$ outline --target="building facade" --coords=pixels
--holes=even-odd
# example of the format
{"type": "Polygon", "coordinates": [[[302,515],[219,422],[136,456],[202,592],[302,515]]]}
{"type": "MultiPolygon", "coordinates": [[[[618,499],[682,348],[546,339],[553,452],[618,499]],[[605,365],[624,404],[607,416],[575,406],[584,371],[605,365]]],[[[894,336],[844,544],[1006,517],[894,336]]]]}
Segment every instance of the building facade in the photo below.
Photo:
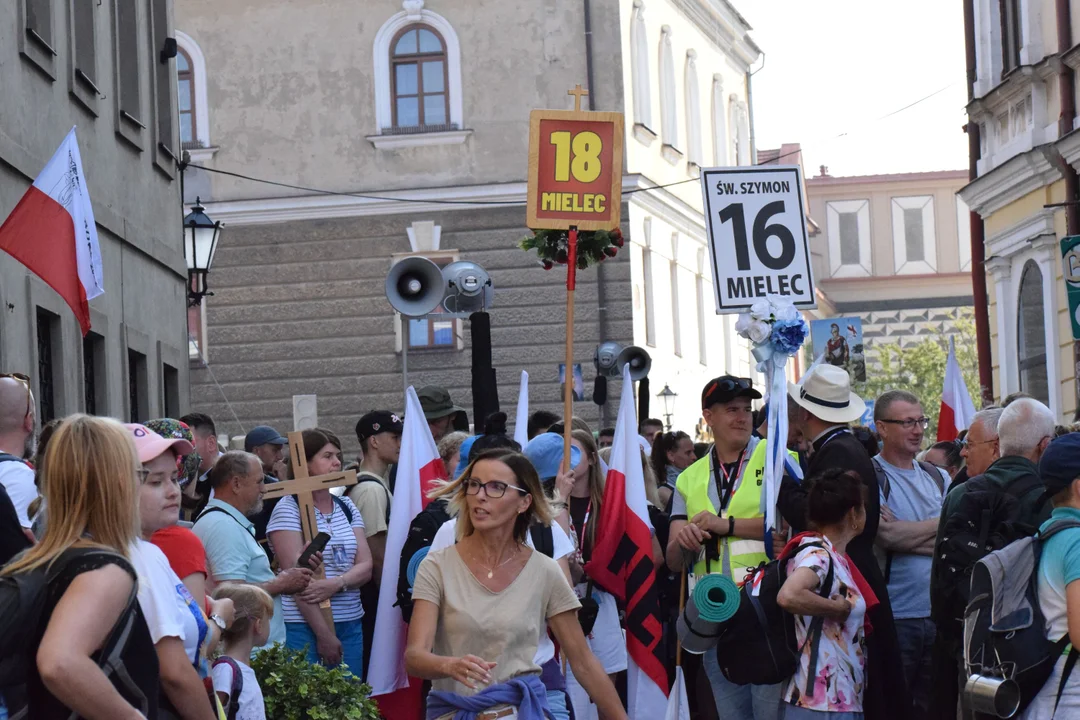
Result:
{"type": "Polygon", "coordinates": [[[973,0],[974,24],[968,31],[968,43],[974,51],[975,66],[970,68],[969,132],[978,134],[977,178],[961,190],[960,196],[983,221],[995,397],[1022,390],[1047,403],[1061,419],[1071,419],[1077,407],[1076,364],[1058,240],[1080,229],[1068,227],[1068,215],[1069,187],[1080,164],[1080,135],[1077,131],[1075,71],[1080,65],[1080,2],[1066,2],[1071,17],[1066,25],[1057,14],[1061,4],[1045,0],[1007,0],[1001,3],[973,0]]]}
{"type": "MultiPolygon", "coordinates": [[[[405,334],[384,295],[384,278],[394,262],[418,253],[441,263],[463,258],[481,264],[493,278],[492,343],[501,404],[512,415],[520,370],[530,372],[531,407],[561,410],[557,364],[564,362],[565,277],[561,268],[546,272],[516,244],[528,231],[524,224],[529,112],[534,108],[572,108],[568,88],[592,84],[583,107],[626,114],[622,228],[629,242],[617,257],[578,274],[574,362],[583,364],[586,398],[575,411],[594,425],[614,423],[617,400],[599,408],[591,402],[593,349],[604,340],[643,346],[652,356],[651,395],[667,384],[677,394],[672,424],[690,430],[700,415],[699,396],[705,380],[725,371],[752,374],[746,344],[727,343],[734,320],[715,317],[698,172],[704,166],[754,162],[748,71],[759,55],[743,18],[724,0],[594,0],[587,20],[581,4],[518,1],[374,0],[362,4],[265,2],[258,9],[234,0],[176,0],[181,128],[192,162],[185,175],[186,197],[200,196],[211,218],[227,223],[209,280],[216,295],[192,315],[192,401],[234,433],[263,421],[291,428],[299,395],[316,395],[318,420],[354,448],[353,424],[368,409],[402,407],[402,344],[409,341],[409,384],[445,384],[458,404],[472,408],[469,321],[429,319],[412,321],[405,334]],[[271,185],[220,173],[224,171],[292,186],[271,185]]],[[[653,396],[651,415],[662,414],[662,404],[653,396]]]]}
{"type": "Polygon", "coordinates": [[[955,194],[967,181],[967,171],[955,171],[840,177],[831,177],[823,166],[819,174],[806,182],[811,213],[822,225],[822,234],[812,243],[813,265],[820,298],[814,317],[858,316],[862,321],[867,364],[872,367],[876,361],[874,346],[889,342],[905,347],[931,337],[940,338],[955,332],[957,319],[971,317],[972,300],[969,209],[955,194]]]}
{"type": "Polygon", "coordinates": [[[0,366],[6,371],[30,374],[41,422],[78,411],[136,421],[186,412],[189,394],[185,319],[187,274],[181,244],[182,208],[175,157],[178,152],[174,62],[168,51],[172,34],[171,3],[166,0],[108,0],[104,2],[68,2],[60,0],[15,0],[0,4],[0,82],[4,100],[0,104],[0,219],[7,217],[74,125],[99,236],[105,293],[90,302],[92,330],[83,338],[76,318],[58,294],[9,255],[0,252],[0,302],[5,309],[0,324],[0,366]]]}

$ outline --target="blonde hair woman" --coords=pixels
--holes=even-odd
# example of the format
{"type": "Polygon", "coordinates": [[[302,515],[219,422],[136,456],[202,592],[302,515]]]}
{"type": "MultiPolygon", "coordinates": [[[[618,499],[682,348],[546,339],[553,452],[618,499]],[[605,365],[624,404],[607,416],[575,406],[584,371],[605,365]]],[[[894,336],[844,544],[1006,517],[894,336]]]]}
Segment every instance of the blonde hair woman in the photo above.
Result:
{"type": "Polygon", "coordinates": [[[550,627],[570,664],[606,718],[620,720],[627,718],[617,693],[589,648],[575,613],[580,606],[556,561],[526,547],[525,538],[532,523],[550,523],[554,516],[533,465],[520,453],[500,449],[486,452],[469,464],[462,476],[435,494],[450,499],[450,512],[457,517],[457,544],[428,554],[417,572],[413,595],[414,606],[405,663],[410,674],[433,681],[427,704],[427,718],[449,718],[461,711],[508,719],[541,720],[549,709],[539,667],[534,661],[541,634],[550,627]]]}
{"type": "MultiPolygon", "coordinates": [[[[2,576],[15,576],[48,568],[49,584],[39,626],[33,633],[36,661],[28,663],[30,672],[25,693],[29,718],[67,717],[74,713],[83,718],[136,719],[158,716],[158,663],[149,631],[138,604],[132,602],[137,580],[131,562],[131,551],[139,532],[137,462],[134,446],[125,428],[114,420],[78,415],[66,419],[53,436],[46,452],[42,490],[51,516],[41,541],[4,567],[2,576]],[[113,631],[130,622],[131,627],[123,646],[114,649],[128,672],[107,675],[94,658],[114,636],[113,631]]],[[[8,712],[17,711],[8,695],[8,712]]]]}

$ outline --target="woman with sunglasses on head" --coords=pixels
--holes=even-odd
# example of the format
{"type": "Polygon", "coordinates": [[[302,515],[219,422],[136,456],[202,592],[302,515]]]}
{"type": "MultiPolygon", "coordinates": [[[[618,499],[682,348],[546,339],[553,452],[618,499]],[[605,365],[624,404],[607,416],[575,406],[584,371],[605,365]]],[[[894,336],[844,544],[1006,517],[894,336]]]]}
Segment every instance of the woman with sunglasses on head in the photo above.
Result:
{"type": "Polygon", "coordinates": [[[549,626],[574,671],[608,720],[627,718],[614,687],[589,649],[577,618],[578,600],[555,561],[525,546],[529,526],[538,522],[550,524],[553,513],[534,467],[522,454],[507,450],[494,450],[478,456],[458,479],[433,494],[450,500],[451,513],[457,517],[457,544],[428,554],[417,572],[413,595],[414,606],[405,659],[408,673],[433,681],[427,704],[427,719],[447,719],[464,710],[486,720],[503,719],[542,720],[549,706],[539,667],[534,661],[541,635],[549,626]]]}
{"type": "MultiPolygon", "coordinates": [[[[313,579],[301,594],[282,597],[282,605],[286,628],[286,645],[293,650],[307,648],[308,661],[332,667],[344,663],[356,677],[362,677],[364,640],[362,620],[364,614],[359,588],[371,580],[373,564],[360,511],[348,497],[338,497],[325,489],[313,491],[317,530],[329,534],[330,538],[322,554],[326,577],[321,580],[313,579]],[[326,599],[331,603],[333,623],[329,625],[319,607],[326,599]]],[[[281,568],[294,568],[305,548],[301,527],[300,511],[295,496],[285,496],[275,507],[267,527],[267,534],[281,568]]],[[[341,442],[332,432],[317,428],[303,431],[302,436],[309,475],[315,476],[341,471],[341,442]]]]}
{"type": "Polygon", "coordinates": [[[125,428],[113,420],[77,415],[69,417],[57,431],[47,453],[48,471],[42,478],[42,488],[54,515],[39,543],[5,566],[0,573],[7,578],[49,567],[54,575],[47,588],[39,623],[32,637],[36,655],[27,659],[28,677],[23,700],[8,688],[0,689],[10,715],[25,707],[33,720],[78,717],[105,720],[133,720],[158,717],[158,662],[143,610],[130,600],[137,583],[133,547],[138,535],[136,456],[125,428]],[[97,661],[99,656],[130,620],[130,631],[121,647],[115,647],[126,672],[105,674],[97,661]]]}
{"type": "Polygon", "coordinates": [[[665,510],[674,491],[678,475],[696,461],[693,440],[683,431],[674,431],[660,434],[654,443],[650,457],[650,463],[659,486],[659,494],[660,508],[665,510]]]}
{"type": "MultiPolygon", "coordinates": [[[[170,565],[166,556],[150,539],[160,530],[176,525],[179,519],[181,495],[177,457],[192,453],[192,444],[181,438],[165,438],[143,425],[129,423],[126,427],[134,442],[138,460],[141,464],[138,503],[141,536],[133,559],[139,574],[139,602],[146,617],[160,666],[161,706],[159,719],[210,720],[217,717],[218,705],[216,698],[209,698],[203,680],[210,674],[208,655],[216,646],[221,634],[233,621],[233,603],[227,599],[210,601],[208,611],[205,596],[194,597],[170,565]]],[[[47,474],[52,467],[47,463],[47,474]]]]}

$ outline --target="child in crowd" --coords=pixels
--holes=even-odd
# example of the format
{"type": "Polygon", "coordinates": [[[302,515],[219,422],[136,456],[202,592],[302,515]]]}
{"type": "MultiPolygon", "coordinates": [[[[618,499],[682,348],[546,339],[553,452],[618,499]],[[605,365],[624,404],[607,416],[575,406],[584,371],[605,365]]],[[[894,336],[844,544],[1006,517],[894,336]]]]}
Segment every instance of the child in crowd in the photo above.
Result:
{"type": "Polygon", "coordinates": [[[227,713],[228,720],[265,720],[264,698],[254,672],[248,663],[253,649],[267,643],[270,631],[270,622],[274,608],[271,596],[256,586],[240,584],[226,584],[218,587],[213,594],[215,599],[228,598],[233,601],[235,612],[234,624],[223,633],[223,654],[213,665],[212,676],[214,689],[227,713]]]}

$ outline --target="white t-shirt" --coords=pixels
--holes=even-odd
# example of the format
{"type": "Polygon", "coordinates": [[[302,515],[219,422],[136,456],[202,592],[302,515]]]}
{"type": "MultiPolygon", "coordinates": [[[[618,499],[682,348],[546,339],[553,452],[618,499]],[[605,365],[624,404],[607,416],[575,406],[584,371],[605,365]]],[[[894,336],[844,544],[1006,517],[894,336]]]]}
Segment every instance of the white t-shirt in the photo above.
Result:
{"type": "Polygon", "coordinates": [[[20,461],[10,460],[5,462],[0,462],[0,482],[4,487],[16,510],[21,526],[25,528],[31,528],[31,521],[28,515],[28,508],[31,502],[39,496],[35,482],[35,473],[28,465],[20,461]]]}
{"type": "MultiPolygon", "coordinates": [[[[264,699],[254,671],[248,664],[240,660],[235,660],[241,671],[242,683],[236,716],[236,720],[266,720],[264,699]]],[[[233,671],[229,664],[224,662],[219,662],[212,668],[212,678],[214,690],[229,695],[232,687],[233,671]]]]}
{"type": "MultiPolygon", "coordinates": [[[[558,523],[552,523],[553,559],[559,560],[570,555],[574,552],[574,546],[572,540],[558,523]]],[[[445,522],[437,532],[429,551],[434,552],[454,545],[456,541],[456,529],[457,517],[452,517],[449,521],[445,522]]],[[[546,632],[541,635],[534,661],[537,665],[542,666],[555,657],[555,645],[546,632]]],[[[526,544],[531,548],[535,549],[532,541],[531,532],[526,537],[526,544]]]]}
{"type": "Polygon", "coordinates": [[[156,645],[163,637],[179,637],[182,641],[189,660],[195,665],[199,659],[199,645],[206,637],[206,626],[202,611],[171,567],[162,551],[151,543],[138,539],[132,555],[132,562],[139,577],[138,599],[153,641],[156,645]]]}

